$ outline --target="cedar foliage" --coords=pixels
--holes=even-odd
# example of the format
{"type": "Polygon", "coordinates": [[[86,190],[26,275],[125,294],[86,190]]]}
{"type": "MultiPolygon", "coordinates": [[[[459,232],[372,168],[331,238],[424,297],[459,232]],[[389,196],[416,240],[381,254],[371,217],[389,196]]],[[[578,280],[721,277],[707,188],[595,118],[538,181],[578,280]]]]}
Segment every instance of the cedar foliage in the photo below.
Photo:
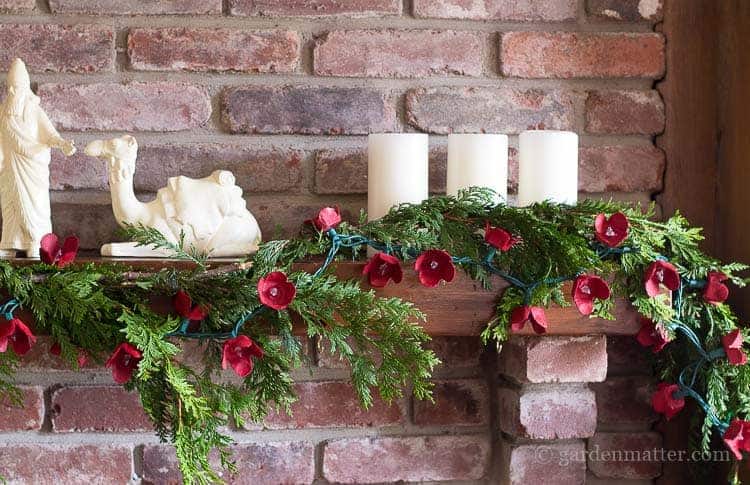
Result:
{"type": "MultiPolygon", "coordinates": [[[[208,455],[217,449],[220,464],[232,471],[231,439],[221,431],[230,423],[241,426],[245,420],[262,421],[270,409],[288,412],[295,399],[291,370],[303,363],[302,347],[292,333],[292,314],[297,314],[308,336],[350,365],[352,382],[364,408],[371,406],[376,393],[387,401],[400,398],[408,388],[418,399],[431,399],[430,373],[439,360],[423,346],[430,339],[418,324],[425,318],[411,303],[397,298],[381,298],[355,280],[339,280],[329,268],[317,275],[292,269],[293,263],[326,255],[331,248],[331,237],[306,224],[297,238],[265,242],[251,259],[253,268],[211,274],[204,255],[165,240],[158,232],[139,226],[126,227],[126,236],[143,244],[168,249],[178,258],[194,262],[194,270],[167,269],[134,277],[130,269],[118,264],[84,264],[61,268],[40,264],[20,268],[0,260],[0,285],[36,316],[35,333],[49,333],[61,345],[63,357],[75,368],[79,348],[101,361],[123,340],[131,343],[144,353],[137,372],[125,387],[137,391],[160,439],[174,443],[185,482],[202,484],[221,481],[208,455]],[[264,358],[256,359],[254,371],[244,379],[230,378],[220,370],[222,337],[261,305],[256,289],[259,278],[271,271],[284,271],[299,289],[287,311],[263,311],[239,328],[264,349],[264,358]],[[194,302],[212,308],[194,340],[172,335],[181,325],[179,318],[156,313],[148,303],[155,294],[170,297],[180,289],[190,294],[194,302]]],[[[721,347],[720,337],[737,326],[737,319],[728,306],[706,304],[698,291],[685,291],[676,309],[668,298],[648,298],[643,287],[643,270],[657,258],[669,258],[685,280],[702,280],[709,271],[724,271],[738,287],[746,282],[738,275],[745,265],[723,264],[700,251],[701,234],[678,213],[665,222],[653,221],[653,209],[589,200],[572,207],[543,202],[523,209],[492,204],[493,192],[473,188],[453,197],[435,197],[418,204],[401,204],[380,220],[367,223],[364,213],[358,224],[342,223],[335,230],[342,237],[363,236],[405,261],[405,266],[424,249],[440,248],[461,259],[456,263],[490,290],[492,281],[485,266],[472,263],[490,257],[494,267],[527,284],[534,284],[531,305],[570,305],[562,291],[563,282],[583,272],[611,277],[614,295],[626,297],[641,314],[667,327],[677,319],[695,331],[708,351],[721,347]],[[593,221],[598,213],[625,212],[631,224],[626,252],[605,254],[594,238],[593,221]],[[507,252],[489,253],[481,232],[486,222],[506,229],[523,241],[507,252]]],[[[750,418],[750,369],[729,365],[725,359],[715,359],[702,366],[695,388],[721,417],[750,418]]],[[[485,341],[501,342],[509,338],[509,313],[524,301],[525,293],[513,286],[498,296],[496,315],[481,334],[485,341]]],[[[673,382],[681,369],[697,357],[690,345],[676,336],[674,341],[654,360],[662,379],[673,382]]],[[[0,392],[18,398],[12,379],[17,360],[11,351],[0,354],[0,392]]],[[[363,258],[365,246],[341,247],[336,260],[363,258]]],[[[593,316],[612,319],[612,302],[597,302],[593,316]]],[[[702,447],[709,447],[713,429],[707,419],[702,425],[702,447]]]]}

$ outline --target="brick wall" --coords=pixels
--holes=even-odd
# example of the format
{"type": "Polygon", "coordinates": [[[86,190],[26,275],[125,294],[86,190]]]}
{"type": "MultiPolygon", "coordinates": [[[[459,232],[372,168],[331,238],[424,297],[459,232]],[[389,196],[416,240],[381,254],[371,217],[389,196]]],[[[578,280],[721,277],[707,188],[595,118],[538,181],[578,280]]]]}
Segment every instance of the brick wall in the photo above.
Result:
{"type": "MultiPolygon", "coordinates": [[[[232,169],[266,235],[291,232],[320,205],[337,203],[353,215],[366,203],[366,133],[378,131],[424,131],[431,135],[431,189],[444,191],[447,133],[482,131],[515,134],[527,128],[571,129],[581,134],[580,191],[588,196],[647,201],[661,189],[665,160],[652,141],[664,128],[664,105],[653,85],[664,73],[664,38],[655,31],[661,15],[661,0],[62,0],[0,0],[0,66],[19,56],[26,60],[45,109],[59,128],[82,148],[89,141],[131,131],[141,144],[135,183],[145,201],[173,175],[205,176],[217,167],[232,169]]],[[[414,481],[473,483],[600,483],[624,478],[637,485],[659,474],[659,464],[627,464],[539,459],[538,445],[558,457],[590,448],[651,447],[660,437],[649,431],[654,418],[645,403],[651,379],[634,371],[629,339],[609,341],[609,371],[604,337],[572,338],[514,339],[498,359],[472,339],[438,339],[435,344],[446,363],[437,373],[437,407],[405,400],[391,409],[379,404],[371,414],[356,410],[351,391],[340,383],[347,373],[310,344],[312,370],[299,371],[301,401],[293,418],[271,417],[266,429],[233,430],[242,474],[237,483],[344,483],[414,481]]],[[[77,375],[60,369],[41,343],[20,376],[28,394],[25,411],[6,409],[0,422],[0,475],[31,483],[121,483],[133,473],[155,484],[178,480],[169,448],[156,444],[134,398],[113,387],[108,373],[97,367],[77,375]]],[[[52,157],[53,222],[57,233],[77,232],[87,249],[111,240],[114,230],[104,164],[80,153],[71,158],[52,157]]],[[[515,164],[516,138],[511,136],[510,159],[515,164]]],[[[512,165],[510,188],[513,194],[516,171],[512,165]]]]}

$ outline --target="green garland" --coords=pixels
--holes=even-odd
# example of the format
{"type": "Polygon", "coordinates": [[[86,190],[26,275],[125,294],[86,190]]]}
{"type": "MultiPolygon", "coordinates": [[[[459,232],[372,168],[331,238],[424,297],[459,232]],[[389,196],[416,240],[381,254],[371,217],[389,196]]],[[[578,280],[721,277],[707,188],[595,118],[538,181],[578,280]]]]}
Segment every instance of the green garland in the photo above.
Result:
{"type": "MultiPolygon", "coordinates": [[[[138,349],[137,368],[124,386],[138,392],[161,440],[174,442],[184,480],[190,484],[221,481],[207,460],[211,450],[218,449],[223,467],[233,470],[229,448],[231,439],[219,431],[230,422],[262,421],[270,408],[288,412],[295,398],[290,371],[302,364],[302,349],[292,330],[294,314],[307,333],[351,366],[351,380],[365,409],[373,403],[373,390],[387,401],[400,398],[407,387],[418,399],[431,399],[430,373],[439,360],[422,345],[430,339],[419,325],[425,317],[410,303],[397,298],[381,298],[355,280],[340,280],[328,266],[333,260],[359,259],[368,243],[406,262],[433,248],[452,254],[454,263],[489,288],[492,273],[506,277],[512,284],[498,299],[496,315],[482,335],[485,340],[505,341],[510,335],[511,316],[521,307],[568,306],[562,283],[584,273],[608,278],[613,294],[627,298],[639,312],[665,333],[665,341],[676,340],[657,355],[659,374],[666,382],[679,382],[681,393],[701,397],[707,411],[703,424],[702,446],[708,449],[716,421],[750,417],[750,369],[729,363],[721,350],[721,338],[737,327],[737,318],[726,304],[706,302],[699,290],[711,272],[723,272],[738,287],[746,282],[736,274],[746,266],[721,263],[700,251],[701,231],[690,227],[679,214],[664,222],[653,222],[653,211],[611,202],[583,201],[577,207],[542,203],[524,209],[492,204],[494,193],[476,188],[453,197],[435,197],[417,205],[401,205],[376,222],[339,223],[334,230],[320,231],[308,223],[298,238],[265,242],[247,264],[210,269],[204,256],[167,243],[157,232],[141,227],[129,227],[127,236],[143,244],[174,249],[178,257],[194,262],[194,270],[163,269],[155,273],[138,273],[121,264],[81,264],[63,267],[46,264],[19,267],[0,261],[0,286],[35,317],[35,332],[50,334],[74,369],[82,351],[95,360],[105,360],[124,341],[138,349]],[[680,285],[676,303],[666,295],[649,296],[644,288],[644,274],[656,260],[669,259],[687,285],[680,285]],[[255,349],[248,373],[241,379],[220,378],[225,343],[239,336],[249,337],[255,349]],[[618,249],[604,247],[594,236],[595,216],[620,212],[630,221],[627,238],[618,249]],[[281,271],[297,292],[282,310],[274,310],[262,304],[258,283],[281,271]],[[160,314],[150,303],[158,296],[170,298],[181,292],[190,296],[199,310],[192,318],[160,314]],[[481,232],[490,225],[508,231],[514,242],[499,251],[488,246],[481,232]],[[292,264],[328,256],[319,271],[297,271],[292,264]],[[181,355],[185,348],[191,354],[202,353],[202,363],[189,365],[181,355]],[[696,337],[686,347],[674,332],[684,328],[696,337]],[[694,370],[692,382],[679,378],[686,365],[694,370]]],[[[18,398],[12,379],[19,360],[12,350],[0,354],[0,392],[18,398]]],[[[592,316],[612,319],[613,298],[595,299],[592,316]]],[[[7,303],[0,312],[12,317],[7,303]]]]}

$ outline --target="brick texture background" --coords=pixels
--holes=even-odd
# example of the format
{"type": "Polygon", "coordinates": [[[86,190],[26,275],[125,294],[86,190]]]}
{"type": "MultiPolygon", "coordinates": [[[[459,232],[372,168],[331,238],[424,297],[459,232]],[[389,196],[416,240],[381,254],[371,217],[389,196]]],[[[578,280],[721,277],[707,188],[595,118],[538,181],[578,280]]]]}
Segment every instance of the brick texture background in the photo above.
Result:
{"type": "MultiPolygon", "coordinates": [[[[338,203],[350,217],[366,205],[366,133],[382,131],[431,133],[431,191],[444,192],[448,132],[498,132],[511,134],[511,195],[515,190],[517,133],[529,128],[571,129],[581,134],[580,189],[583,196],[647,202],[661,189],[666,158],[653,142],[663,129],[665,106],[653,86],[666,72],[659,0],[0,0],[0,67],[18,55],[27,61],[37,94],[56,125],[81,148],[89,141],[131,132],[141,145],[134,187],[145,201],[173,175],[205,176],[217,168],[232,169],[266,235],[294,232],[320,205],[338,203]]],[[[585,449],[634,449],[659,446],[648,401],[653,383],[640,353],[629,338],[514,338],[498,356],[473,338],[438,338],[433,344],[445,363],[436,374],[436,406],[405,399],[388,406],[380,402],[369,412],[359,411],[345,382],[348,371],[310,341],[311,368],[300,370],[295,417],[272,415],[263,426],[232,427],[241,472],[232,483],[561,483],[648,483],[662,472],[660,463],[615,463],[580,459],[585,449]]],[[[93,365],[80,374],[64,370],[41,342],[24,364],[20,376],[26,406],[22,411],[0,402],[0,475],[15,483],[124,483],[132,476],[154,485],[179,482],[173,451],[153,438],[136,398],[115,387],[106,371],[93,365]]],[[[78,233],[85,248],[93,249],[112,239],[115,231],[104,164],[81,153],[67,159],[56,153],[52,165],[53,216],[56,233],[78,233]]]]}

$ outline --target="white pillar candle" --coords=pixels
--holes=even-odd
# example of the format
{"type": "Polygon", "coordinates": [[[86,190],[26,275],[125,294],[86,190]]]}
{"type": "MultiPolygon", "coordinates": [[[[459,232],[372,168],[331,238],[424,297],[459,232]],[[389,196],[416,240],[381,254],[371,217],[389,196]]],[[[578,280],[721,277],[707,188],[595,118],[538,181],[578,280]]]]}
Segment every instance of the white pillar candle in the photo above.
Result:
{"type": "Polygon", "coordinates": [[[368,136],[368,219],[374,220],[386,215],[392,206],[402,203],[418,203],[428,198],[428,134],[373,134],[368,136]]]}
{"type": "Polygon", "coordinates": [[[508,149],[508,135],[496,134],[450,134],[448,138],[447,187],[447,195],[456,196],[459,190],[471,187],[483,187],[493,189],[498,195],[498,202],[505,201],[507,197],[508,149]]]}
{"type": "Polygon", "coordinates": [[[573,204],[577,203],[578,185],[578,135],[572,132],[545,130],[523,131],[519,136],[519,162],[518,205],[523,207],[538,202],[548,200],[559,203],[573,204]]]}

